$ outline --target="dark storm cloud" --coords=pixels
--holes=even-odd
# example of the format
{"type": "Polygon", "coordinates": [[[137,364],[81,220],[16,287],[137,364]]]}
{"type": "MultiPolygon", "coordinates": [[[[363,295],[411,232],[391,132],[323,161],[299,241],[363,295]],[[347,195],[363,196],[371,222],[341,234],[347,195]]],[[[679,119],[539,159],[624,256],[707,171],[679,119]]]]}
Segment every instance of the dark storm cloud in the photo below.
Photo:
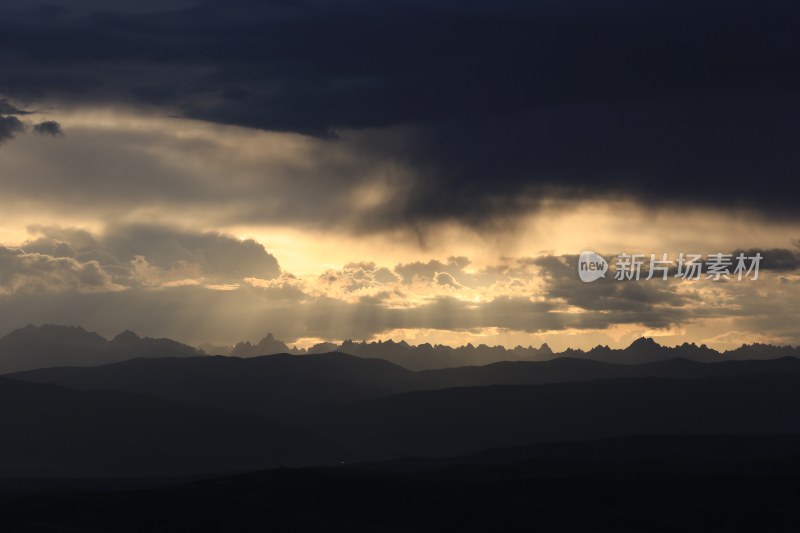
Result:
{"type": "Polygon", "coordinates": [[[362,148],[408,164],[417,176],[405,203],[392,212],[393,223],[451,217],[479,224],[494,217],[535,207],[539,199],[557,195],[571,198],[632,196],[653,203],[669,202],[760,209],[772,215],[795,216],[791,188],[800,168],[797,126],[799,119],[800,4],[785,1],[711,0],[482,2],[349,0],[340,2],[231,0],[222,2],[55,2],[57,9],[34,8],[28,0],[0,3],[0,42],[5,64],[0,92],[22,99],[50,98],[62,101],[146,105],[203,120],[328,137],[349,129],[407,126],[406,134],[378,136],[362,148]]]}
{"type": "Polygon", "coordinates": [[[33,127],[33,131],[39,134],[44,135],[49,135],[54,137],[63,136],[64,134],[60,124],[56,121],[49,120],[51,121],[44,121],[38,124],[33,127]]]}
{"type": "Polygon", "coordinates": [[[569,305],[575,306],[587,311],[601,312],[590,317],[583,317],[595,321],[619,323],[637,322],[656,327],[663,327],[672,323],[677,323],[688,317],[687,304],[693,303],[688,296],[676,293],[674,283],[668,283],[658,279],[635,282],[618,282],[613,279],[613,271],[592,283],[583,283],[577,275],[577,256],[545,256],[536,260],[547,282],[547,297],[562,300],[569,305]],[[614,312],[612,318],[602,312],[614,312]]]}
{"type": "Polygon", "coordinates": [[[0,115],[26,115],[31,112],[20,109],[12,104],[6,99],[0,99],[0,115]]]}
{"type": "MultiPolygon", "coordinates": [[[[21,116],[34,114],[36,112],[21,109],[8,101],[7,99],[0,99],[0,142],[9,139],[14,138],[16,134],[24,132],[26,128],[25,125],[17,116],[21,116]]],[[[55,136],[62,136],[63,132],[59,123],[55,121],[44,121],[33,126],[33,131],[40,134],[55,136]]]]}
{"type": "Polygon", "coordinates": [[[24,125],[16,116],[0,116],[0,143],[6,140],[14,138],[16,134],[23,132],[25,129],[24,125]]]}
{"type": "Polygon", "coordinates": [[[778,272],[790,272],[800,269],[800,244],[794,249],[779,248],[767,249],[760,249],[738,250],[732,253],[734,258],[743,252],[746,257],[754,257],[757,253],[761,254],[762,258],[759,269],[778,272]]]}
{"type": "MultiPolygon", "coordinates": [[[[765,314],[773,315],[772,303],[763,303],[767,307],[759,308],[764,301],[748,291],[756,290],[747,282],[743,285],[733,282],[720,287],[729,292],[729,301],[718,301],[716,305],[702,304],[708,300],[698,291],[679,291],[682,282],[671,279],[665,282],[658,273],[652,280],[647,280],[647,257],[640,282],[621,282],[614,279],[614,262],[612,254],[605,254],[606,258],[611,259],[611,270],[602,278],[590,283],[583,283],[577,274],[577,255],[545,256],[534,259],[534,263],[540,267],[546,282],[545,292],[548,301],[560,301],[586,311],[577,315],[572,326],[578,328],[604,328],[614,324],[641,324],[649,327],[662,328],[703,318],[715,318],[765,314]]],[[[749,258],[760,252],[762,259],[759,265],[759,272],[778,272],[797,272],[800,268],[800,253],[796,250],[780,248],[726,252],[732,255],[734,268],[736,264],[735,257],[742,252],[749,258]]],[[[670,271],[670,276],[674,276],[676,272],[674,265],[670,271]]]]}

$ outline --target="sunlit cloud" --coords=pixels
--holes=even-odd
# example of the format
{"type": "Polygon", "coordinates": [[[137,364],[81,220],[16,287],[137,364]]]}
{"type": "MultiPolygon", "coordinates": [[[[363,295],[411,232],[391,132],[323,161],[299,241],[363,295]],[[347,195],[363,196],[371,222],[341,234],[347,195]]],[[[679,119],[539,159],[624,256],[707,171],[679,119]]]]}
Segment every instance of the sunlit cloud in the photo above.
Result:
{"type": "Polygon", "coordinates": [[[1,288],[7,300],[19,294],[40,294],[19,321],[81,321],[103,330],[136,326],[145,334],[183,337],[187,341],[233,342],[272,331],[291,343],[391,338],[444,343],[552,344],[554,348],[589,347],[598,343],[620,346],[644,333],[674,344],[692,340],[722,347],[748,337],[783,342],[797,342],[787,323],[800,315],[790,296],[798,284],[793,257],[800,226],[794,219],[767,217],[739,206],[652,205],[627,198],[543,197],[493,221],[488,214],[480,224],[454,217],[402,219],[420,175],[407,161],[375,151],[370,136],[407,135],[401,131],[343,131],[336,141],[183,119],[121,107],[81,106],[49,108],[46,118],[60,124],[68,134],[46,137],[19,135],[1,148],[0,173],[4,194],[0,201],[5,216],[0,235],[14,265],[1,288]],[[755,285],[652,283],[605,288],[585,285],[559,259],[588,249],[609,253],[712,252],[772,248],[784,266],[755,285]],[[101,319],[92,311],[81,316],[48,302],[47,295],[115,293],[112,316],[101,319]],[[191,330],[187,316],[197,323],[197,313],[178,310],[179,304],[203,310],[212,326],[191,330]],[[160,323],[139,318],[143,306],[164,305],[160,323]]]}

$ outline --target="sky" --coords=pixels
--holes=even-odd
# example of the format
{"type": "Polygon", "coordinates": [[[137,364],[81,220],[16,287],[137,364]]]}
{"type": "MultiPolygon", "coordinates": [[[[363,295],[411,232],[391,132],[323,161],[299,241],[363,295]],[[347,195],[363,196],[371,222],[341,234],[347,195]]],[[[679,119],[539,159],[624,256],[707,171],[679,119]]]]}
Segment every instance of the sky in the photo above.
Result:
{"type": "Polygon", "coordinates": [[[696,341],[722,350],[753,342],[800,345],[800,220],[795,183],[800,171],[800,68],[800,4],[786,0],[727,0],[339,1],[63,0],[0,0],[0,335],[30,323],[76,324],[109,336],[126,329],[198,344],[256,340],[268,332],[300,347],[325,341],[393,339],[416,343],[536,345],[546,342],[553,348],[626,345],[639,336],[650,336],[667,345],[696,341]],[[578,255],[590,249],[612,263],[619,254],[762,254],[758,279],[683,279],[614,280],[614,273],[588,284],[578,277],[578,255]]]}

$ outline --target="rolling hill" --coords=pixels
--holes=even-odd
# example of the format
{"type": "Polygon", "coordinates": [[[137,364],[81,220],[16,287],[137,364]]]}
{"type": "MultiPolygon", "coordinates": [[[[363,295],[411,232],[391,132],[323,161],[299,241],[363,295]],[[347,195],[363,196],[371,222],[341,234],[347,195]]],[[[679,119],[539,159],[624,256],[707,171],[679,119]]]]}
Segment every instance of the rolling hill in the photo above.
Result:
{"type": "Polygon", "coordinates": [[[561,358],[542,362],[504,362],[481,366],[413,372],[384,360],[363,358],[339,353],[317,355],[279,355],[243,358],[216,356],[177,358],[145,358],[92,367],[60,367],[15,373],[8,376],[23,381],[57,384],[83,390],[108,389],[148,394],[170,399],[237,409],[289,420],[297,413],[322,404],[374,399],[398,393],[459,387],[472,387],[494,385],[524,385],[577,382],[605,379],[659,377],[688,379],[718,376],[737,376],[768,372],[800,375],[800,360],[792,357],[768,360],[702,363],[681,359],[661,361],[640,365],[617,365],[582,359],[561,358]]]}
{"type": "Polygon", "coordinates": [[[135,394],[113,391],[78,391],[54,385],[26,383],[0,377],[0,426],[4,429],[0,442],[0,476],[171,475],[240,471],[284,465],[317,464],[336,461],[342,457],[340,448],[308,432],[252,414],[166,400],[135,394]]]}

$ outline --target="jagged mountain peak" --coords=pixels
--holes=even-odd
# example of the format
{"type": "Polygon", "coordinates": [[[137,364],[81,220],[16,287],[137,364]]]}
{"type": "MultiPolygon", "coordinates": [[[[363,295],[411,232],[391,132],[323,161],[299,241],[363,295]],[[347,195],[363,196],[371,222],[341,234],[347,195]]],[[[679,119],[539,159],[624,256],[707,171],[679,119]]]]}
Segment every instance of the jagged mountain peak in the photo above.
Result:
{"type": "Polygon", "coordinates": [[[133,344],[137,343],[142,340],[140,336],[134,332],[130,330],[125,330],[116,336],[112,341],[113,343],[120,344],[133,344]]]}
{"type": "Polygon", "coordinates": [[[627,349],[658,349],[662,346],[656,342],[653,338],[649,337],[640,337],[632,342],[627,349]]]}

